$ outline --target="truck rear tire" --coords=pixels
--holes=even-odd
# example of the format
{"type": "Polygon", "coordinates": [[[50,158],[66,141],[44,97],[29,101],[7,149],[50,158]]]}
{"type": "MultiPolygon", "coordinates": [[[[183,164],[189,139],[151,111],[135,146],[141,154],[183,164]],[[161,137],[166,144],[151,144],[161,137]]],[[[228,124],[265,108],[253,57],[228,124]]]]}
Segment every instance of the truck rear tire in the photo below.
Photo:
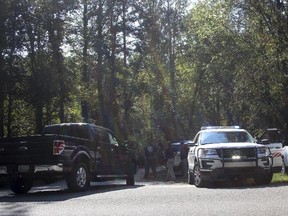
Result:
{"type": "Polygon", "coordinates": [[[17,194],[21,194],[26,193],[31,189],[33,185],[33,181],[30,177],[26,176],[9,176],[9,181],[8,179],[10,190],[17,194]]]}
{"type": "Polygon", "coordinates": [[[87,165],[83,162],[79,162],[81,163],[77,163],[73,168],[70,174],[66,176],[66,182],[69,190],[74,192],[83,191],[89,188],[90,186],[90,174],[87,165]]]}

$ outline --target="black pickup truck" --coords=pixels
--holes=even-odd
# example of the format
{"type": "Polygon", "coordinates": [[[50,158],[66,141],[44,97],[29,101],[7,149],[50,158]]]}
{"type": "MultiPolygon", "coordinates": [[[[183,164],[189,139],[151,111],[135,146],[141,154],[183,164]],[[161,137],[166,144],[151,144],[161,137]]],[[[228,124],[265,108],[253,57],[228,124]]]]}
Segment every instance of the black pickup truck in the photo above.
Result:
{"type": "Polygon", "coordinates": [[[62,123],[64,124],[49,125],[45,127],[40,135],[9,138],[0,138],[0,176],[7,177],[10,188],[14,193],[26,193],[32,188],[34,180],[41,180],[45,183],[49,183],[56,180],[65,179],[69,190],[74,191],[82,191],[86,189],[90,186],[90,181],[103,181],[118,178],[122,178],[126,179],[126,185],[135,185],[134,175],[137,169],[137,165],[134,152],[129,147],[127,143],[123,142],[109,129],[91,124],[83,123],[62,123]]]}

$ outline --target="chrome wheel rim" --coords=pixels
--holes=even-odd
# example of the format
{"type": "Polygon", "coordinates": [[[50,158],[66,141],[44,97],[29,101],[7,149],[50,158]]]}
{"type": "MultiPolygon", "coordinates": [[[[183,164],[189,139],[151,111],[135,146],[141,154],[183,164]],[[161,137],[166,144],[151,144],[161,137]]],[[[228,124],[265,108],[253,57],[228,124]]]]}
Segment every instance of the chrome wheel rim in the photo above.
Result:
{"type": "Polygon", "coordinates": [[[77,175],[76,182],[77,180],[77,185],[82,188],[83,187],[84,187],[86,183],[87,177],[86,171],[84,167],[80,167],[77,171],[77,175]]]}
{"type": "Polygon", "coordinates": [[[199,167],[200,166],[196,166],[194,170],[194,183],[195,185],[199,185],[201,183],[201,179],[199,167]]]}

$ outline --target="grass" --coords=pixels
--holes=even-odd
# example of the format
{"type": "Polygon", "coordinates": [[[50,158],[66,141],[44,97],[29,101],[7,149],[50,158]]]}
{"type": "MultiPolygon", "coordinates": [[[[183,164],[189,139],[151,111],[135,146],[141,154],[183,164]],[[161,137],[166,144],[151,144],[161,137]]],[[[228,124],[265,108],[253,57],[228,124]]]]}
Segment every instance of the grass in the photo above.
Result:
{"type": "Polygon", "coordinates": [[[287,174],[283,175],[280,173],[276,173],[273,175],[272,182],[273,183],[288,183],[288,176],[287,174]]]}
{"type": "MultiPolygon", "coordinates": [[[[288,176],[287,174],[283,175],[280,173],[274,173],[271,183],[274,184],[284,183],[288,183],[288,176]]],[[[166,170],[162,170],[161,172],[157,173],[158,174],[157,179],[157,180],[161,181],[165,181],[166,174],[166,170]]],[[[177,177],[177,181],[182,182],[186,182],[186,179],[182,178],[184,177],[178,176],[177,177]]],[[[255,184],[254,183],[253,179],[252,181],[250,181],[251,184],[255,184]]],[[[248,183],[249,185],[249,180],[248,183]]]]}

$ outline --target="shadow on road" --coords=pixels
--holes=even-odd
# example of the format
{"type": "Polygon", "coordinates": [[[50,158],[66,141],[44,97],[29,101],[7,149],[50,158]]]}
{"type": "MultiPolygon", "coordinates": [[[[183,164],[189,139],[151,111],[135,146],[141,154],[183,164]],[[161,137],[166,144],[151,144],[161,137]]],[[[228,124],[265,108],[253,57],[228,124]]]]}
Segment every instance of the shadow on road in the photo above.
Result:
{"type": "MultiPolygon", "coordinates": [[[[63,201],[75,198],[87,196],[94,194],[108,193],[112,191],[125,190],[129,190],[141,187],[148,185],[153,185],[166,184],[166,170],[164,169],[157,170],[157,178],[152,178],[144,179],[144,170],[141,168],[135,177],[136,182],[135,186],[127,186],[123,180],[118,180],[107,182],[95,182],[91,183],[91,187],[87,190],[82,192],[70,192],[67,187],[64,181],[57,182],[51,185],[36,186],[32,188],[30,192],[26,194],[15,194],[6,188],[0,189],[0,202],[48,202],[63,201]]],[[[204,188],[209,189],[247,189],[271,187],[280,187],[287,186],[287,182],[282,182],[272,183],[268,185],[256,185],[252,179],[249,179],[244,181],[240,180],[236,181],[223,181],[210,184],[204,188]]],[[[181,176],[177,176],[177,181],[172,183],[179,184],[183,184],[188,185],[187,181],[188,180],[181,176]]],[[[193,184],[191,187],[195,187],[193,184]]]]}
{"type": "Polygon", "coordinates": [[[105,193],[113,191],[122,190],[129,190],[141,187],[144,185],[127,186],[124,184],[108,184],[106,185],[92,185],[88,190],[81,192],[70,192],[67,188],[61,187],[52,187],[48,185],[44,187],[38,187],[34,188],[29,192],[25,194],[15,194],[11,191],[7,192],[5,196],[0,196],[0,202],[48,202],[63,201],[75,198],[87,196],[94,194],[98,194],[105,193]]]}

